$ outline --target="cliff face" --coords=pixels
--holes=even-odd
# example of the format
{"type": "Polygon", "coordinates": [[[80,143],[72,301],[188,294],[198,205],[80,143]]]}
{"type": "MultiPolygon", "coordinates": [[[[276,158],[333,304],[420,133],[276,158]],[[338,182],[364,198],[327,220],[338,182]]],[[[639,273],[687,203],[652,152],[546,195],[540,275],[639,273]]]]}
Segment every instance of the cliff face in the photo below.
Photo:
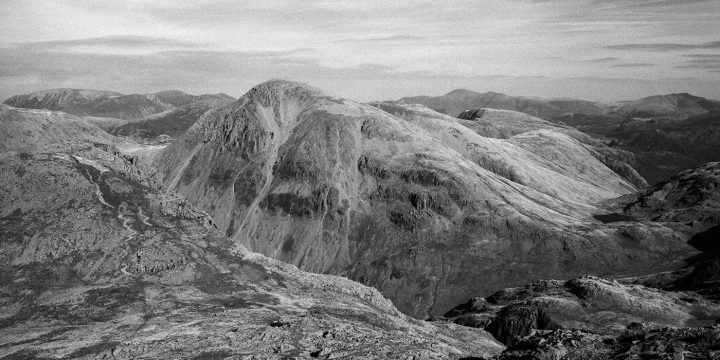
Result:
{"type": "Polygon", "coordinates": [[[668,266],[693,249],[685,243],[686,233],[660,224],[632,223],[642,235],[629,240],[615,223],[603,224],[591,216],[603,211],[596,203],[635,191],[635,187],[599,161],[586,146],[568,135],[550,130],[534,130],[503,139],[487,138],[455,118],[439,116],[398,117],[374,107],[331,97],[299,83],[272,81],[259,85],[233,104],[202,117],[184,136],[161,152],[154,162],[166,186],[213,215],[222,231],[250,249],[293,264],[305,270],[344,275],[377,288],[404,312],[420,317],[442,313],[467,298],[538,278],[566,277],[583,274],[635,273],[668,266]]]}

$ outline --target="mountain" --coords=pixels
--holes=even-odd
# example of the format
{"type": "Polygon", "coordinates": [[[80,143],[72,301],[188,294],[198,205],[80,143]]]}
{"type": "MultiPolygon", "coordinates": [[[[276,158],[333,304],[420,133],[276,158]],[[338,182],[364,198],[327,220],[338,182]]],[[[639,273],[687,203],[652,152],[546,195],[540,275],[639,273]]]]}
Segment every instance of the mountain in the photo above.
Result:
{"type": "Polygon", "coordinates": [[[24,95],[17,95],[6,100],[3,104],[24,108],[58,110],[81,116],[94,116],[124,119],[135,119],[140,118],[169,109],[172,106],[154,101],[145,96],[137,94],[129,95],[123,95],[118,93],[103,91],[72,89],[52,89],[24,95]]]}
{"type": "Polygon", "coordinates": [[[468,90],[458,89],[441,96],[433,97],[426,96],[408,97],[402,98],[398,102],[410,104],[422,104],[438,112],[453,116],[456,116],[468,109],[479,108],[487,108],[517,111],[545,119],[552,119],[568,113],[578,113],[598,115],[603,114],[605,110],[602,106],[590,101],[575,99],[547,99],[513,96],[492,92],[480,93],[468,90]]]}
{"type": "Polygon", "coordinates": [[[64,106],[69,108],[87,106],[93,102],[106,100],[115,97],[122,96],[122,94],[116,92],[81,89],[72,89],[60,88],[35,92],[27,95],[15,95],[5,101],[4,104],[17,107],[38,109],[61,110],[64,106]]]}
{"type": "Polygon", "coordinates": [[[6,100],[4,104],[16,107],[26,108],[56,110],[65,112],[80,116],[90,116],[114,118],[128,120],[135,120],[195,102],[209,103],[213,101],[233,100],[228,95],[219,94],[195,96],[175,90],[159,92],[150,94],[135,94],[125,95],[115,92],[61,88],[41,91],[25,95],[16,95],[6,100]]]}
{"type": "Polygon", "coordinates": [[[149,99],[158,102],[168,104],[174,107],[178,107],[189,104],[194,101],[196,97],[178,90],[166,90],[168,91],[163,91],[145,95],[149,99]]]}
{"type": "Polygon", "coordinates": [[[432,324],[405,317],[375,290],[339,277],[304,273],[293,267],[251,252],[229,241],[215,228],[213,219],[178,197],[161,193],[117,173],[114,165],[125,160],[98,148],[94,152],[72,153],[25,153],[5,152],[0,154],[0,355],[5,358],[62,359],[116,358],[120,359],[243,358],[252,355],[265,358],[317,357],[424,358],[451,359],[497,355],[504,348],[484,331],[447,324],[432,324]]]}
{"type": "Polygon", "coordinates": [[[699,115],[714,111],[720,111],[720,103],[715,102],[702,97],[694,96],[687,93],[674,93],[676,94],[658,95],[652,96],[621,104],[616,111],[624,116],[633,117],[643,117],[643,118],[667,116],[690,116],[699,115]]]}
{"type": "Polygon", "coordinates": [[[221,230],[239,244],[309,271],[342,275],[377,288],[402,311],[417,317],[442,314],[470,296],[489,294],[501,288],[520,285],[538,278],[567,278],[591,273],[598,275],[647,273],[678,268],[696,250],[685,242],[693,232],[682,224],[601,222],[592,216],[607,213],[603,201],[636,192],[636,187],[597,158],[592,149],[571,136],[549,129],[532,130],[503,139],[486,137],[458,119],[433,112],[431,116],[400,117],[371,106],[329,96],[305,85],[277,80],[258,85],[234,103],[204,116],[176,141],[160,151],[153,164],[167,191],[176,192],[213,216],[221,230]],[[638,233],[628,240],[624,226],[631,226],[638,233]]]}

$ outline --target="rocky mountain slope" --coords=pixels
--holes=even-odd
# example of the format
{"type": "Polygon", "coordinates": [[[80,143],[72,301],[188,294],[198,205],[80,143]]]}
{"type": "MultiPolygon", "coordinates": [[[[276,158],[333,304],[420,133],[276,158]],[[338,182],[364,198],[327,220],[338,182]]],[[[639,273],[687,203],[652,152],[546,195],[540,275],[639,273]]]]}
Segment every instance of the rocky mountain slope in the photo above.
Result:
{"type": "MultiPolygon", "coordinates": [[[[420,96],[403,98],[396,103],[405,104],[422,104],[434,110],[463,118],[484,116],[491,117],[495,109],[512,110],[539,117],[559,125],[568,125],[602,140],[614,148],[634,154],[633,159],[626,159],[651,185],[682,171],[710,161],[719,161],[720,150],[718,146],[720,127],[714,120],[719,112],[720,102],[684,93],[652,96],[634,101],[626,101],[615,104],[601,104],[572,99],[562,100],[536,99],[510,96],[494,93],[483,94],[465,90],[456,90],[443,96],[435,97],[420,96]]],[[[517,127],[521,119],[516,116],[505,116],[502,121],[509,124],[503,127],[517,127]]],[[[536,120],[526,118],[527,123],[538,125],[536,120]]]]}
{"type": "Polygon", "coordinates": [[[338,277],[303,273],[294,267],[245,250],[219,233],[211,217],[177,197],[160,193],[115,172],[124,160],[105,152],[101,148],[81,153],[30,153],[3,152],[0,156],[0,358],[136,359],[211,358],[240,358],[251,356],[269,359],[295,357],[336,358],[340,357],[449,359],[497,355],[503,348],[484,331],[443,324],[436,325],[414,320],[400,313],[374,289],[338,277]]]}
{"type": "Polygon", "coordinates": [[[717,122],[719,112],[712,112],[679,120],[660,118],[648,120],[628,120],[618,125],[610,127],[594,126],[592,132],[598,135],[612,140],[613,147],[626,149],[636,154],[637,162],[636,166],[639,172],[644,174],[652,184],[656,183],[687,169],[698,166],[706,162],[720,161],[720,122],[717,122]]]}
{"type": "MultiPolygon", "coordinates": [[[[717,243],[720,221],[720,163],[711,163],[687,171],[651,188],[615,200],[616,218],[607,221],[643,221],[684,223],[699,230],[688,242],[698,250],[697,255],[686,260],[687,266],[675,271],[619,279],[584,277],[568,281],[542,280],[521,287],[505,289],[484,298],[473,298],[434,320],[442,322],[450,321],[467,326],[485,329],[510,347],[497,359],[602,359],[638,356],[642,358],[675,358],[681,354],[687,358],[718,358],[720,341],[720,300],[718,269],[720,249],[717,243]]],[[[629,236],[637,236],[636,230],[629,226],[624,229],[629,236]]]]}
{"type": "Polygon", "coordinates": [[[16,95],[6,100],[4,104],[16,107],[24,108],[57,110],[80,116],[90,116],[114,118],[127,120],[140,119],[155,114],[195,102],[207,103],[211,102],[232,100],[232,98],[224,94],[203,95],[199,96],[190,95],[177,90],[146,94],[136,94],[124,95],[116,92],[60,88],[41,91],[23,95],[16,95]]]}
{"type": "Polygon", "coordinates": [[[603,223],[592,216],[606,212],[600,202],[636,191],[635,186],[602,163],[585,145],[568,135],[552,130],[533,130],[504,139],[487,138],[455,118],[436,115],[404,119],[374,107],[332,97],[301,84],[273,80],[256,87],[234,103],[204,117],[183,136],[160,153],[154,163],[165,186],[214,216],[221,230],[239,244],[310,271],[344,275],[377,288],[404,312],[417,317],[443,313],[465,299],[539,278],[564,278],[586,274],[645,273],[682,266],[682,260],[696,252],[686,241],[693,231],[683,225],[645,222],[603,223]],[[627,237],[625,228],[630,226],[637,236],[627,237]]]}
{"type": "Polygon", "coordinates": [[[111,145],[121,145],[127,142],[108,134],[87,120],[70,114],[45,110],[26,109],[16,108],[5,105],[0,105],[0,152],[13,150],[15,151],[30,152],[38,150],[55,143],[63,142],[82,141],[100,143],[111,145]]]}
{"type": "Polygon", "coordinates": [[[218,99],[200,100],[171,109],[157,114],[151,115],[141,120],[129,121],[114,126],[107,131],[113,135],[124,136],[144,142],[151,142],[156,141],[161,135],[165,135],[173,139],[181,135],[203,115],[210,110],[223,106],[235,100],[231,98],[229,99],[218,99]]]}
{"type": "Polygon", "coordinates": [[[637,187],[641,188],[647,186],[647,182],[638,174],[630,164],[635,164],[636,160],[633,154],[616,148],[608,147],[605,143],[571,127],[554,123],[516,111],[490,109],[486,108],[467,110],[462,113],[455,119],[446,115],[435,112],[421,105],[413,104],[401,104],[382,102],[376,102],[372,105],[401,118],[411,121],[418,119],[434,119],[458,123],[484,137],[503,139],[509,139],[517,135],[537,130],[549,130],[567,135],[581,143],[591,155],[625,179],[637,187]]]}

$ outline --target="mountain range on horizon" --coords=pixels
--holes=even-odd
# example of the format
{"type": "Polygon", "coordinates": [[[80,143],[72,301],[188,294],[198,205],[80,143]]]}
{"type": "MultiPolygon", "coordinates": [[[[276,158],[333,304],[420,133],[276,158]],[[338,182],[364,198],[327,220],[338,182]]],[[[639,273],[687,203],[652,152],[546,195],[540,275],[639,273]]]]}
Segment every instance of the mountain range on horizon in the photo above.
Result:
{"type": "MultiPolygon", "coordinates": [[[[634,100],[630,99],[606,102],[587,100],[570,97],[562,97],[548,98],[510,95],[492,91],[482,92],[458,88],[440,96],[413,96],[403,97],[396,101],[412,104],[416,103],[425,105],[438,112],[457,117],[462,111],[479,107],[519,111],[542,118],[553,117],[576,113],[587,114],[599,114],[615,110],[621,115],[652,116],[661,116],[676,113],[696,115],[720,110],[720,100],[709,99],[686,93],[671,93],[660,95],[653,95],[634,100]],[[642,110],[643,108],[656,106],[659,108],[642,110]]],[[[103,115],[96,109],[100,104],[90,106],[89,103],[106,101],[111,98],[117,101],[129,101],[123,98],[130,96],[137,100],[144,98],[169,108],[177,107],[191,103],[216,100],[233,100],[234,98],[224,93],[191,95],[180,90],[167,90],[144,94],[123,94],[115,91],[68,88],[56,88],[11,96],[2,103],[17,107],[56,110],[64,111],[78,115],[116,117],[107,112],[103,115]]]]}
{"type": "MultiPolygon", "coordinates": [[[[610,104],[570,98],[545,99],[533,97],[512,96],[494,92],[481,93],[457,88],[443,96],[433,97],[426,96],[406,97],[391,103],[422,104],[438,112],[465,118],[476,109],[491,109],[516,111],[558,124],[570,126],[604,141],[612,147],[630,153],[624,160],[637,170],[649,183],[654,184],[681,171],[709,161],[720,161],[718,144],[720,133],[713,120],[720,118],[720,102],[684,93],[655,95],[636,100],[622,101],[610,104]]],[[[6,100],[4,104],[19,107],[59,110],[80,116],[95,116],[90,121],[113,134],[131,138],[143,142],[164,142],[179,136],[209,110],[226,105],[234,99],[224,94],[189,95],[177,89],[142,95],[125,95],[110,91],[67,89],[61,88],[14,96],[6,100]]]]}
{"type": "Polygon", "coordinates": [[[720,163],[711,156],[718,145],[720,103],[686,94],[668,94],[610,105],[571,99],[538,99],[456,90],[440,97],[416,97],[366,103],[339,98],[302,83],[270,79],[236,99],[223,94],[193,96],[179,91],[127,95],[106,91],[57,89],[10,97],[0,108],[0,274],[1,287],[0,355],[15,358],[176,357],[180,354],[220,358],[248,356],[341,358],[355,357],[540,359],[561,353],[574,358],[608,358],[625,354],[668,354],[678,348],[689,358],[717,356],[716,321],[720,318],[717,235],[720,224],[720,163]],[[664,159],[679,157],[673,169],[664,159]]]}

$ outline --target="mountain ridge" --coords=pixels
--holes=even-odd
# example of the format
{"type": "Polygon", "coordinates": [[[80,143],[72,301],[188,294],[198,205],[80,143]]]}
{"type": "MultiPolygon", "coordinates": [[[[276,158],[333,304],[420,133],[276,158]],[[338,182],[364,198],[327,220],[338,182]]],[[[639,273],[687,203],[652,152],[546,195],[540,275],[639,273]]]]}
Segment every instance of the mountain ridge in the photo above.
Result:
{"type": "Polygon", "coordinates": [[[145,94],[124,94],[108,91],[65,88],[58,88],[35,92],[23,95],[15,95],[2,102],[7,105],[24,108],[44,109],[64,111],[79,116],[93,116],[115,118],[126,120],[138,120],[145,117],[195,102],[211,102],[233,100],[228,95],[221,93],[215,94],[191,95],[178,90],[169,90],[145,94]]]}

